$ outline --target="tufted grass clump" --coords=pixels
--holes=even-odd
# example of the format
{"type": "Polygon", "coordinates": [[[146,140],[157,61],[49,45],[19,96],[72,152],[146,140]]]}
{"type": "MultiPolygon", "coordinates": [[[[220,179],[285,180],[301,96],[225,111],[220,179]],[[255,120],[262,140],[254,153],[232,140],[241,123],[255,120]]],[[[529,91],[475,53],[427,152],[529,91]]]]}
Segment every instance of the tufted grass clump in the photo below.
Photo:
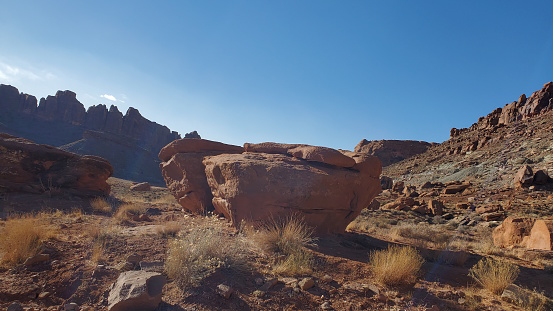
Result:
{"type": "Polygon", "coordinates": [[[220,225],[215,224],[214,226],[205,226],[194,229],[186,234],[182,234],[169,242],[165,269],[168,276],[176,281],[181,288],[187,288],[193,286],[198,285],[202,279],[206,278],[218,269],[233,268],[242,269],[244,264],[240,253],[244,251],[236,237],[232,237],[226,236],[220,225]]]}
{"type": "Polygon", "coordinates": [[[407,246],[390,245],[386,250],[374,251],[369,254],[369,263],[375,278],[378,282],[386,286],[399,286],[413,284],[416,280],[419,274],[420,269],[424,261],[415,248],[407,246]]]}
{"type": "Polygon", "coordinates": [[[55,237],[56,231],[47,220],[47,215],[41,214],[36,215],[28,215],[16,216],[8,219],[0,230],[0,264],[7,266],[13,266],[23,262],[28,257],[36,255],[43,243],[49,239],[55,237]]]}
{"type": "Polygon", "coordinates": [[[494,294],[501,295],[505,288],[506,288],[515,281],[519,273],[519,267],[504,260],[496,260],[492,258],[483,258],[469,270],[469,276],[471,277],[484,288],[494,294]]]}

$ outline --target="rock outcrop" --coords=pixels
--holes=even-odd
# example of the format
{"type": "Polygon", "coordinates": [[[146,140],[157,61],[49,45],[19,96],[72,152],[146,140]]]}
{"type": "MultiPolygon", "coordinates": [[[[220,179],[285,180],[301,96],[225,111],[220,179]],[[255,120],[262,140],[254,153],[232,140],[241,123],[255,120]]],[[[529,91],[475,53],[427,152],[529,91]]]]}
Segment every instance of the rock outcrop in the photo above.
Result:
{"type": "Polygon", "coordinates": [[[159,158],[163,161],[160,165],[162,175],[168,188],[182,207],[187,210],[193,213],[200,214],[213,209],[212,202],[213,197],[205,175],[205,170],[202,162],[204,157],[216,155],[224,153],[228,154],[233,153],[242,153],[244,148],[203,139],[187,138],[182,139],[173,141],[162,149],[159,154],[159,158]]]}
{"type": "Polygon", "coordinates": [[[0,187],[10,192],[17,191],[36,193],[42,193],[48,191],[64,191],[79,195],[107,195],[110,191],[110,187],[105,180],[113,174],[113,169],[107,160],[94,156],[81,156],[46,145],[39,145],[28,140],[0,133],[0,187]]]}
{"type": "Polygon", "coordinates": [[[318,233],[343,232],[348,224],[359,215],[362,209],[368,207],[380,190],[379,176],[381,171],[380,161],[375,157],[371,157],[370,164],[365,162],[366,166],[374,166],[363,173],[352,168],[350,161],[328,161],[327,154],[332,153],[326,148],[307,146],[279,145],[275,143],[274,148],[262,149],[247,143],[245,150],[260,150],[273,152],[248,152],[240,154],[223,154],[216,156],[206,157],[204,161],[206,177],[213,195],[213,204],[216,211],[222,213],[237,226],[243,221],[250,223],[263,223],[272,217],[279,218],[295,214],[304,219],[307,224],[315,228],[318,233]],[[297,152],[298,148],[303,148],[312,152],[297,152]],[[342,163],[347,167],[327,163],[342,163]],[[315,154],[318,150],[322,154],[315,154]]]}
{"type": "Polygon", "coordinates": [[[533,225],[534,225],[535,219],[524,217],[518,217],[508,216],[499,226],[494,229],[493,233],[493,237],[494,245],[501,247],[507,247],[516,246],[520,245],[523,241],[524,237],[529,235],[533,225]]]}
{"type": "Polygon", "coordinates": [[[387,140],[369,141],[362,139],[354,149],[355,152],[369,154],[378,157],[381,161],[383,166],[387,166],[422,153],[426,152],[428,148],[434,144],[421,141],[395,140],[387,140]]]}
{"type": "Polygon", "coordinates": [[[358,215],[362,209],[368,207],[374,198],[380,191],[380,176],[382,168],[379,158],[370,155],[339,151],[323,147],[305,145],[268,143],[254,144],[245,143],[244,148],[201,139],[184,139],[170,143],[160,151],[159,157],[163,162],[160,167],[167,185],[182,206],[190,212],[201,213],[210,206],[218,213],[225,215],[237,227],[244,221],[254,224],[260,224],[271,219],[296,215],[302,219],[319,233],[343,232],[348,224],[358,215]]]}

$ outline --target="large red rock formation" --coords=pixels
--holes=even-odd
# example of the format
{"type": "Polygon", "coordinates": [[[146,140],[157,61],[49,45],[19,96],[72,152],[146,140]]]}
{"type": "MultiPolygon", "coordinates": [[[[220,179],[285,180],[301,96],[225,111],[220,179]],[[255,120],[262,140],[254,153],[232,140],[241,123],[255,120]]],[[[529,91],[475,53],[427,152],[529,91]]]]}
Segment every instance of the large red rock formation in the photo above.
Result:
{"type": "Polygon", "coordinates": [[[22,192],[40,193],[48,191],[58,190],[80,195],[107,195],[110,191],[110,187],[105,180],[113,174],[113,169],[107,160],[93,156],[82,156],[64,151],[48,145],[39,145],[28,140],[0,133],[0,188],[11,192],[24,191],[22,192]]]}
{"type": "Polygon", "coordinates": [[[504,220],[502,224],[495,228],[493,232],[493,237],[494,245],[501,247],[505,247],[516,246],[520,244],[525,237],[529,235],[533,225],[534,225],[535,219],[524,217],[519,217],[509,216],[504,220]]]}
{"type": "Polygon", "coordinates": [[[159,158],[163,161],[160,165],[162,174],[167,186],[182,207],[191,212],[198,214],[205,213],[206,210],[212,208],[212,193],[206,179],[204,167],[202,163],[205,156],[211,156],[226,153],[239,153],[243,152],[243,148],[238,146],[229,145],[203,139],[186,138],[173,141],[162,149],[159,154],[159,158]]]}

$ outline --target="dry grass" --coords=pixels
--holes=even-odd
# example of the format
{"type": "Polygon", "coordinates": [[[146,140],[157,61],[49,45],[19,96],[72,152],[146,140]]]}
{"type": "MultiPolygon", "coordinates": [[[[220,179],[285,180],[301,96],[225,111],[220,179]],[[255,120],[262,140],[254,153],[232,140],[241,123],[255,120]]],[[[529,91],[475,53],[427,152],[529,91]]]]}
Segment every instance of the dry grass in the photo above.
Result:
{"type": "Polygon", "coordinates": [[[5,222],[4,226],[0,231],[0,263],[7,266],[13,266],[22,262],[27,258],[36,254],[43,242],[56,236],[56,231],[46,220],[48,219],[47,215],[41,214],[37,215],[27,215],[14,217],[9,219],[5,222]]]}
{"type": "Polygon", "coordinates": [[[117,237],[118,233],[117,227],[111,225],[106,227],[99,224],[90,224],[87,228],[86,234],[92,239],[92,247],[91,260],[94,264],[103,263],[106,261],[105,254],[110,242],[111,242],[117,237]]]}
{"type": "Polygon", "coordinates": [[[146,207],[144,204],[136,203],[125,203],[121,205],[120,205],[115,214],[114,217],[115,220],[121,222],[132,220],[133,216],[139,216],[140,214],[144,214],[146,211],[146,207]]]}
{"type": "Polygon", "coordinates": [[[111,205],[105,198],[101,197],[98,197],[91,200],[90,203],[93,212],[95,212],[103,214],[109,214],[113,211],[113,207],[111,205]]]}
{"type": "Polygon", "coordinates": [[[417,250],[412,247],[391,245],[385,250],[371,252],[369,263],[376,280],[380,283],[387,286],[398,286],[410,284],[415,282],[424,261],[417,251],[417,250]]]}
{"type": "Polygon", "coordinates": [[[157,233],[163,237],[175,237],[182,229],[182,225],[178,222],[174,221],[166,223],[164,226],[157,228],[157,233]]]}
{"type": "Polygon", "coordinates": [[[200,281],[211,274],[218,269],[223,268],[236,268],[241,269],[244,265],[241,253],[243,249],[237,237],[230,238],[224,233],[221,224],[215,224],[212,226],[206,225],[195,229],[169,242],[167,258],[165,264],[165,269],[169,277],[173,279],[183,288],[198,285],[200,281]]]}
{"type": "Polygon", "coordinates": [[[173,195],[169,193],[166,193],[157,198],[152,201],[153,204],[170,204],[168,205],[174,204],[178,204],[178,203],[173,195]]]}
{"type": "Polygon", "coordinates": [[[489,291],[494,294],[501,294],[506,287],[514,282],[518,276],[519,272],[519,267],[503,260],[497,260],[490,258],[484,258],[469,270],[469,276],[473,278],[476,282],[489,291]]]}
{"type": "Polygon", "coordinates": [[[542,311],[553,310],[553,300],[548,298],[542,293],[538,292],[535,290],[532,291],[527,289],[523,289],[526,295],[524,300],[515,303],[520,307],[525,310],[530,311],[542,311]]]}
{"type": "Polygon", "coordinates": [[[254,242],[266,252],[275,255],[274,272],[278,274],[289,275],[302,275],[312,272],[313,260],[311,252],[305,247],[314,245],[313,230],[309,227],[297,216],[290,216],[281,220],[275,220],[273,219],[261,227],[253,236],[254,242]]]}
{"type": "Polygon", "coordinates": [[[403,223],[397,225],[392,229],[391,236],[394,241],[398,241],[402,238],[410,239],[416,241],[419,246],[426,247],[430,246],[441,249],[446,247],[448,243],[452,238],[451,234],[442,228],[435,225],[424,225],[403,223]]]}

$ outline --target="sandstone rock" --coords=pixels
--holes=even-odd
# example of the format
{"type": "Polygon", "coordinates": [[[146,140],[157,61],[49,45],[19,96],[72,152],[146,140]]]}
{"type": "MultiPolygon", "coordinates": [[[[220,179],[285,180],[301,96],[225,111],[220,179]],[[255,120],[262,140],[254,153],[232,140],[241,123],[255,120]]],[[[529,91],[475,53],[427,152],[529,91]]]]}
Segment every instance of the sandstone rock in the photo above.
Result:
{"type": "Polygon", "coordinates": [[[369,206],[366,208],[369,210],[378,210],[380,207],[380,202],[378,200],[374,199],[373,199],[369,206]]]}
{"type": "Polygon", "coordinates": [[[151,310],[155,310],[161,301],[163,287],[166,282],[166,278],[159,273],[139,271],[129,271],[121,273],[117,281],[113,284],[109,294],[108,303],[108,310],[111,311],[151,310]]]}
{"type": "Polygon", "coordinates": [[[381,161],[383,166],[387,166],[422,153],[426,151],[432,144],[427,142],[417,141],[387,140],[369,141],[362,139],[355,148],[354,151],[360,153],[364,153],[378,157],[381,161]]]}
{"type": "Polygon", "coordinates": [[[514,178],[514,182],[516,187],[527,187],[531,186],[534,178],[533,172],[531,167],[527,165],[523,165],[517,172],[514,178]]]}
{"type": "Polygon", "coordinates": [[[229,299],[232,294],[234,291],[230,286],[223,284],[219,284],[217,287],[217,293],[226,299],[229,299]]]}
{"type": "Polygon", "coordinates": [[[413,198],[409,197],[400,197],[393,202],[386,204],[385,205],[381,207],[381,209],[390,210],[407,210],[414,206],[416,202],[413,198]]]}
{"type": "Polygon", "coordinates": [[[65,91],[58,91],[55,96],[48,96],[45,98],[41,98],[40,102],[37,108],[37,115],[45,119],[53,121],[61,121],[75,125],[84,125],[86,112],[84,107],[76,98],[76,94],[71,91],[67,90],[65,91]]]}
{"type": "MultiPolygon", "coordinates": [[[[382,170],[382,166],[381,162],[377,157],[362,153],[360,153],[345,151],[340,150],[340,152],[347,156],[351,158],[355,161],[354,169],[362,173],[367,174],[373,177],[380,177],[382,170]]],[[[382,186],[382,179],[381,184],[382,186]]]]}
{"type": "Polygon", "coordinates": [[[381,176],[380,181],[381,179],[381,186],[382,190],[392,189],[393,185],[393,179],[389,177],[385,176],[381,176]]]}
{"type": "Polygon", "coordinates": [[[394,183],[392,187],[392,191],[396,192],[400,192],[403,191],[404,187],[404,182],[402,181],[398,181],[394,182],[394,183]]]}
{"type": "Polygon", "coordinates": [[[298,284],[301,289],[305,291],[311,288],[315,285],[314,280],[313,278],[309,277],[308,278],[304,278],[301,280],[300,280],[298,284]]]}
{"type": "Polygon", "coordinates": [[[405,196],[410,197],[418,197],[419,195],[420,194],[416,191],[416,187],[414,186],[405,186],[402,192],[405,196]]]}
{"type": "Polygon", "coordinates": [[[445,189],[443,191],[444,194],[455,194],[461,192],[470,187],[470,183],[464,183],[460,184],[455,184],[447,185],[445,189]]]}
{"type": "Polygon", "coordinates": [[[186,138],[173,141],[161,149],[158,156],[161,161],[165,162],[169,161],[171,157],[179,153],[205,153],[214,152],[219,154],[224,153],[241,153],[245,150],[243,147],[231,145],[204,139],[189,138],[186,138]]]}
{"type": "Polygon", "coordinates": [[[0,133],[0,186],[11,191],[19,191],[41,193],[57,189],[80,195],[87,195],[96,196],[109,194],[110,187],[105,180],[113,174],[113,169],[107,160],[93,156],[81,156],[60,150],[51,146],[36,144],[28,140],[0,133]]]}
{"type": "Polygon", "coordinates": [[[299,214],[309,226],[314,227],[318,233],[343,232],[348,224],[365,208],[380,191],[379,179],[350,169],[319,164],[318,162],[308,162],[280,154],[252,153],[226,154],[204,158],[207,180],[213,194],[213,204],[217,212],[224,214],[236,227],[243,220],[254,223],[261,223],[272,217],[283,217],[293,214],[299,214]]]}
{"type": "Polygon", "coordinates": [[[185,209],[193,213],[201,214],[212,208],[212,200],[213,196],[205,175],[205,169],[202,162],[205,156],[211,156],[226,153],[241,153],[244,149],[238,146],[234,146],[212,141],[200,139],[187,139],[185,138],[171,143],[162,149],[160,153],[160,160],[167,159],[160,166],[162,174],[168,188],[175,197],[178,203],[185,209]]]}
{"type": "Polygon", "coordinates": [[[269,142],[262,143],[255,144],[249,143],[244,143],[244,150],[247,152],[263,153],[274,154],[281,154],[285,155],[288,154],[288,150],[296,148],[296,147],[305,146],[301,144],[289,144],[269,142]]]}
{"type": "Polygon", "coordinates": [[[143,182],[131,186],[130,189],[130,190],[135,191],[150,191],[151,189],[151,185],[147,182],[143,182]]]}
{"type": "Polygon", "coordinates": [[[191,131],[193,132],[186,133],[184,136],[184,138],[192,138],[201,139],[201,137],[198,133],[197,131],[191,131]]]}
{"type": "Polygon", "coordinates": [[[494,244],[499,247],[507,247],[519,245],[523,240],[524,237],[529,235],[533,225],[534,225],[535,219],[524,217],[520,217],[508,216],[499,226],[494,229],[492,234],[493,238],[494,244]]]}
{"type": "Polygon", "coordinates": [[[549,251],[553,250],[553,220],[536,220],[530,232],[530,235],[526,246],[529,249],[550,250],[549,251]]]}
{"type": "MultiPolygon", "coordinates": [[[[288,150],[288,154],[289,154],[296,158],[303,159],[309,161],[322,163],[335,166],[349,168],[353,167],[357,163],[353,159],[343,154],[337,150],[325,147],[315,146],[301,146],[288,150]]],[[[369,171],[372,167],[369,163],[369,171]]],[[[381,174],[379,174],[375,177],[377,177],[381,174]]],[[[377,167],[376,163],[374,166],[377,167]]]]}
{"type": "Polygon", "coordinates": [[[428,203],[428,208],[433,215],[442,215],[444,206],[442,201],[436,200],[430,200],[428,203]]]}

